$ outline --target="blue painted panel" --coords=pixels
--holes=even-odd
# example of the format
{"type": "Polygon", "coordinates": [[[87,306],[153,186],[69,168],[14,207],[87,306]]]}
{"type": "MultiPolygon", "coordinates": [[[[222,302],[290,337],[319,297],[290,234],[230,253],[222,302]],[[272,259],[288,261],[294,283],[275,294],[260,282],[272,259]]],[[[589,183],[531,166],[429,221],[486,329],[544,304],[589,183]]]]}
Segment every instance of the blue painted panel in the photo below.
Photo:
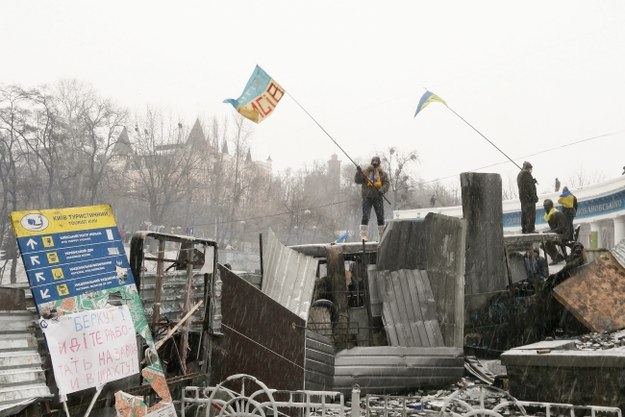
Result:
{"type": "Polygon", "coordinates": [[[121,240],[117,226],[107,228],[87,230],[36,236],[27,236],[18,238],[18,244],[22,254],[37,253],[54,249],[76,247],[100,243],[117,241],[121,240]]]}
{"type": "MultiPolygon", "coordinates": [[[[583,219],[625,211],[625,190],[621,190],[609,195],[579,202],[576,219],[583,219]]],[[[502,220],[504,228],[521,227],[521,211],[504,213],[502,220]]],[[[536,212],[536,225],[546,225],[547,223],[544,219],[545,212],[542,206],[542,202],[538,202],[536,212]]],[[[556,202],[556,208],[561,208],[556,202]]]]}
{"type": "Polygon", "coordinates": [[[88,278],[94,276],[113,273],[118,273],[130,272],[125,255],[65,264],[61,264],[37,269],[28,269],[27,274],[31,286],[35,287],[60,281],[64,281],[88,278]]]}
{"type": "Polygon", "coordinates": [[[95,291],[108,289],[123,286],[126,282],[118,278],[116,274],[107,274],[102,276],[70,281],[54,283],[32,288],[32,292],[37,305],[44,303],[95,291]]]}
{"type": "Polygon", "coordinates": [[[127,260],[117,227],[102,228],[17,238],[27,275],[36,304],[44,303],[78,295],[88,292],[107,289],[124,285],[134,284],[134,279],[127,260]]]}
{"type": "Polygon", "coordinates": [[[93,261],[108,257],[119,257],[125,253],[122,243],[118,241],[117,242],[103,243],[67,248],[62,248],[41,252],[26,254],[22,256],[25,266],[27,270],[36,270],[61,264],[72,263],[84,261],[93,261]]]}

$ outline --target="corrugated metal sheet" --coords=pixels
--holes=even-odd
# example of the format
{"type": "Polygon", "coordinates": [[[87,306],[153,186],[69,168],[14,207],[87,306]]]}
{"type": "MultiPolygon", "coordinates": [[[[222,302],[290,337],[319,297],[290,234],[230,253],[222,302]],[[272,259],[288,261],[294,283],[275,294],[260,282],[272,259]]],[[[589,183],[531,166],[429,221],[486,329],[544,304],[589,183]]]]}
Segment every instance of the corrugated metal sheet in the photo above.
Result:
{"type": "Polygon", "coordinates": [[[436,306],[437,317],[445,345],[450,346],[462,347],[464,343],[464,283],[465,224],[464,220],[438,214],[430,213],[422,220],[395,220],[388,223],[380,244],[377,256],[377,271],[420,270],[427,271],[436,306]]]}
{"type": "Polygon", "coordinates": [[[378,248],[378,242],[373,241],[363,242],[328,243],[307,244],[288,246],[292,249],[307,256],[318,257],[326,257],[328,246],[333,246],[340,247],[343,255],[361,254],[363,251],[370,254],[372,253],[376,253],[378,248]]]}
{"type": "Polygon", "coordinates": [[[382,347],[357,347],[340,351],[335,355],[335,367],[334,390],[346,393],[350,392],[354,384],[359,384],[362,393],[388,394],[392,393],[407,392],[418,388],[441,387],[458,381],[464,375],[464,361],[462,348],[448,347],[422,348],[396,347],[380,346],[382,347]]]}
{"type": "Polygon", "coordinates": [[[333,389],[334,365],[334,348],[332,340],[328,337],[312,331],[306,331],[305,386],[305,390],[324,390],[328,391],[333,389]]]}
{"type": "Polygon", "coordinates": [[[51,396],[50,390],[46,384],[44,371],[42,367],[42,359],[38,352],[38,344],[34,333],[35,326],[33,313],[26,311],[0,311],[0,416],[15,414],[38,398],[51,396]]]}
{"type": "Polygon", "coordinates": [[[611,253],[606,251],[593,262],[574,271],[574,275],[555,287],[553,291],[556,299],[582,323],[590,330],[596,332],[609,332],[625,328],[625,268],[613,257],[611,253]]]}
{"type": "Polygon", "coordinates": [[[265,252],[265,268],[262,285],[262,291],[306,321],[312,298],[318,261],[314,258],[300,253],[281,244],[270,229],[268,236],[265,252]]]}
{"type": "Polygon", "coordinates": [[[623,239],[623,240],[610,250],[610,252],[619,264],[624,268],[625,268],[625,239],[623,239]]]}
{"type": "Polygon", "coordinates": [[[383,318],[389,346],[418,347],[424,347],[443,346],[444,344],[438,321],[436,317],[436,305],[428,277],[426,271],[412,270],[401,270],[397,271],[380,271],[376,278],[381,291],[383,302],[383,318]]]}

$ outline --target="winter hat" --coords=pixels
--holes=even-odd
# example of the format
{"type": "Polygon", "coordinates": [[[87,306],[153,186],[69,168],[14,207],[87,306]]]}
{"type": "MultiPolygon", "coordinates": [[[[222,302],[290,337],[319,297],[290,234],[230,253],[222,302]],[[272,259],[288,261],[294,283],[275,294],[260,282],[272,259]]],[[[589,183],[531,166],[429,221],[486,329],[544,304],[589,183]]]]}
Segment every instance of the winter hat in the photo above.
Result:
{"type": "Polygon", "coordinates": [[[563,189],[561,194],[560,197],[566,197],[570,195],[571,195],[571,194],[568,188],[565,186],[563,189]]]}
{"type": "Polygon", "coordinates": [[[524,161],[523,166],[522,170],[523,169],[532,169],[533,167],[531,163],[527,161],[524,161]]]}

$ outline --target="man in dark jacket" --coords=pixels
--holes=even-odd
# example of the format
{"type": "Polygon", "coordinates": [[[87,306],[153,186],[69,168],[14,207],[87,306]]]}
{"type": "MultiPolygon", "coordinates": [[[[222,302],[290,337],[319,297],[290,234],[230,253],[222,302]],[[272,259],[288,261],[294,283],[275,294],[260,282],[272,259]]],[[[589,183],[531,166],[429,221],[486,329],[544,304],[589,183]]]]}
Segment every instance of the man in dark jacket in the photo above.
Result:
{"type": "Polygon", "coordinates": [[[372,206],[376,214],[378,229],[378,240],[382,234],[384,226],[384,207],[383,194],[387,192],[390,185],[387,173],[380,168],[380,157],[374,156],[371,161],[371,165],[364,170],[357,166],[357,171],[355,175],[355,182],[362,185],[362,216],[360,230],[360,236],[362,240],[367,240],[369,218],[372,206]]]}
{"type": "Polygon", "coordinates": [[[525,161],[522,168],[517,177],[517,183],[519,191],[519,196],[521,204],[521,217],[522,233],[534,233],[535,231],[536,204],[538,200],[536,188],[536,182],[532,175],[532,166],[530,162],[525,161]]]}
{"type": "Polygon", "coordinates": [[[577,212],[578,204],[576,196],[571,193],[569,189],[565,186],[562,193],[559,197],[558,201],[562,206],[562,212],[565,216],[569,224],[569,231],[568,240],[573,242],[574,238],[574,227],[573,222],[577,212]]]}
{"type": "Polygon", "coordinates": [[[558,234],[561,240],[560,243],[550,241],[545,243],[545,249],[552,260],[553,265],[565,260],[566,251],[563,255],[559,253],[557,247],[560,246],[564,249],[564,242],[568,241],[569,229],[568,221],[563,213],[556,209],[553,204],[553,201],[549,199],[544,199],[543,206],[545,213],[544,219],[548,222],[550,228],[549,232],[558,234]]]}

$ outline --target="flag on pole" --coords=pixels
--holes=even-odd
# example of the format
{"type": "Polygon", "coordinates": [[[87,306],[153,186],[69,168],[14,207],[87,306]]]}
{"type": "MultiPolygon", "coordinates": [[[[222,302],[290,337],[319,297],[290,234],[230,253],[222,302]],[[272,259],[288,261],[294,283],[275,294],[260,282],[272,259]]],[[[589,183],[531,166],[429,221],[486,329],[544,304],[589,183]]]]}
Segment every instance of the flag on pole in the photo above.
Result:
{"type": "Polygon", "coordinates": [[[415,116],[428,105],[433,102],[439,102],[445,105],[447,105],[445,101],[437,95],[426,89],[422,96],[418,104],[417,108],[413,117],[417,117],[415,116]]]}
{"type": "Polygon", "coordinates": [[[271,114],[286,91],[261,68],[257,64],[252,75],[248,81],[243,92],[239,98],[235,99],[227,99],[222,102],[229,103],[243,116],[257,123],[258,123],[271,114]]]}

